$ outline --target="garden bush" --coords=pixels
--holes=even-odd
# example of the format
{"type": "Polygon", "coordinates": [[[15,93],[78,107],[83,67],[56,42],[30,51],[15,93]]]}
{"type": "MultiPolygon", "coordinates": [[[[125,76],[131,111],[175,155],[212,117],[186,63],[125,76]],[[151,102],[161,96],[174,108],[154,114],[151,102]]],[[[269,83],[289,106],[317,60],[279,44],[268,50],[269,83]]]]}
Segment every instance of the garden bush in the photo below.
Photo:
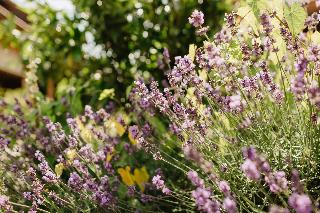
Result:
{"type": "MultiPolygon", "coordinates": [[[[56,90],[60,83],[82,88],[81,95],[82,107],[86,104],[95,105],[103,89],[115,89],[115,102],[125,102],[126,90],[129,90],[133,80],[142,77],[149,80],[152,76],[160,80],[164,72],[159,68],[157,63],[164,47],[168,47],[176,54],[181,54],[188,49],[182,44],[192,42],[196,37],[191,27],[187,22],[187,18],[194,8],[201,7],[211,20],[209,24],[212,30],[217,30],[226,11],[230,10],[230,1],[219,2],[215,1],[205,1],[200,5],[197,0],[169,1],[130,1],[115,0],[106,2],[93,0],[87,1],[73,0],[75,11],[71,14],[64,11],[56,11],[47,4],[34,2],[37,6],[33,9],[26,10],[31,27],[24,32],[20,32],[10,20],[0,23],[0,37],[3,44],[10,45],[18,48],[25,64],[28,65],[31,58],[36,60],[38,64],[38,74],[40,90],[51,98],[57,98],[56,90]],[[147,37],[142,36],[148,33],[147,37]],[[6,32],[15,32],[10,34],[6,32]]],[[[105,103],[106,99],[99,101],[105,103]]]]}
{"type": "Polygon", "coordinates": [[[94,35],[96,42],[103,45],[112,55],[108,58],[109,66],[113,71],[113,82],[120,91],[125,91],[131,84],[133,80],[141,77],[147,80],[152,77],[158,80],[163,80],[164,72],[159,65],[159,61],[163,48],[168,48],[173,56],[182,54],[189,48],[185,44],[197,41],[202,42],[196,36],[190,25],[188,23],[187,18],[194,8],[200,8],[208,17],[208,26],[210,26],[212,32],[216,31],[221,24],[225,12],[230,10],[232,1],[208,1],[188,0],[170,1],[166,0],[120,1],[112,1],[107,3],[103,1],[89,0],[73,0],[75,6],[79,14],[83,13],[87,14],[88,28],[94,35]]]}

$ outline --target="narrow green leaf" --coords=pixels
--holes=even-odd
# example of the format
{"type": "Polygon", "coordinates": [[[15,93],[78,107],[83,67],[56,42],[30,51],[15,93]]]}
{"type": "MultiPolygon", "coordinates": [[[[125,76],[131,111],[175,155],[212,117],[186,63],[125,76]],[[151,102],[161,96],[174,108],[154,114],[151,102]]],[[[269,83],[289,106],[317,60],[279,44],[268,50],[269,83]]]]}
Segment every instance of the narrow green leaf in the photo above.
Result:
{"type": "Polygon", "coordinates": [[[192,44],[190,45],[189,46],[189,54],[188,55],[191,60],[194,61],[196,50],[197,46],[196,48],[196,45],[192,44]]]}

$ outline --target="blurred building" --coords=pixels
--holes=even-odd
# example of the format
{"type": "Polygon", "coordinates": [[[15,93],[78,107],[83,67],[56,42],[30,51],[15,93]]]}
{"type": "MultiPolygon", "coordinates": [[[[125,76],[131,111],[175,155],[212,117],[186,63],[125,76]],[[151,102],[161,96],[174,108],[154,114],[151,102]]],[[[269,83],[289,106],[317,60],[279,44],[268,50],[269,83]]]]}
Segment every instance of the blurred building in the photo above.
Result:
{"type": "MultiPolygon", "coordinates": [[[[4,47],[1,43],[0,39],[0,87],[9,88],[18,88],[22,86],[22,82],[24,74],[23,73],[23,65],[17,49],[10,47],[4,47]]],[[[16,6],[15,4],[8,0],[0,0],[0,22],[9,18],[13,18],[15,24],[20,31],[25,31],[29,25],[27,19],[27,15],[16,6]]],[[[12,33],[11,31],[7,33],[12,33]]]]}
{"type": "Polygon", "coordinates": [[[318,12],[320,8],[320,0],[312,0],[308,2],[307,1],[306,9],[307,7],[307,11],[309,15],[315,12],[318,12]]]}

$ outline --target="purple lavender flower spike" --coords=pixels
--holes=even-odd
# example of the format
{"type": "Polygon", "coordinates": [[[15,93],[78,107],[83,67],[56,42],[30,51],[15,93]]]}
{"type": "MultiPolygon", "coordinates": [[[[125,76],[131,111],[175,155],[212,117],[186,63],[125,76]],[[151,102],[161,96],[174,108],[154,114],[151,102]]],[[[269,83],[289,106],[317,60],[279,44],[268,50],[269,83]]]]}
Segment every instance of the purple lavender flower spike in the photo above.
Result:
{"type": "Polygon", "coordinates": [[[199,27],[204,24],[204,14],[200,11],[196,10],[195,9],[189,18],[188,17],[189,23],[195,27],[199,27]]]}
{"type": "Polygon", "coordinates": [[[236,204],[236,202],[234,201],[235,200],[229,197],[226,197],[223,202],[223,208],[227,211],[225,212],[232,213],[236,213],[238,212],[236,204]]]}
{"type": "Polygon", "coordinates": [[[202,188],[198,187],[196,190],[192,191],[192,195],[195,200],[198,210],[208,213],[220,213],[220,203],[217,201],[213,199],[210,199],[211,195],[211,193],[209,190],[202,188]]]}
{"type": "Polygon", "coordinates": [[[290,213],[290,212],[287,208],[283,208],[275,205],[272,205],[269,210],[269,213],[290,213]]]}
{"type": "Polygon", "coordinates": [[[255,162],[249,159],[246,159],[244,163],[241,165],[241,169],[249,179],[254,180],[256,181],[260,179],[260,171],[259,171],[255,162]]]}
{"type": "Polygon", "coordinates": [[[312,211],[312,202],[308,195],[304,194],[300,194],[294,193],[289,197],[289,201],[288,202],[291,207],[294,208],[297,213],[311,213],[312,211]]]}
{"type": "Polygon", "coordinates": [[[225,181],[220,181],[218,186],[219,186],[220,191],[224,193],[226,195],[230,194],[230,188],[229,184],[225,181]]]}
{"type": "Polygon", "coordinates": [[[152,181],[153,185],[155,185],[157,189],[162,189],[164,186],[164,182],[165,181],[161,180],[161,176],[159,175],[157,175],[153,177],[152,181]]]}
{"type": "Polygon", "coordinates": [[[189,171],[187,174],[188,179],[191,181],[194,186],[198,187],[203,188],[205,187],[204,182],[204,180],[199,177],[197,172],[195,171],[189,171]]]}

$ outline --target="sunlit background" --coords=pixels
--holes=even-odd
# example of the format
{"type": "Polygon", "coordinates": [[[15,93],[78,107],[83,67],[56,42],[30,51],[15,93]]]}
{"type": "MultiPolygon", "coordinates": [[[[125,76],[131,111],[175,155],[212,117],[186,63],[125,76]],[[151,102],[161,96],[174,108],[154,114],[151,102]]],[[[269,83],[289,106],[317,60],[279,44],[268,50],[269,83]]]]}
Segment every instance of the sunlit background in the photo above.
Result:
{"type": "MultiPolygon", "coordinates": [[[[71,1],[67,0],[44,0],[40,1],[40,0],[36,2],[45,3],[47,3],[51,7],[57,10],[61,10],[65,11],[69,14],[71,15],[73,14],[75,9],[71,1]]],[[[13,0],[14,3],[23,8],[32,8],[36,7],[35,1],[23,0],[13,0]]]]}

